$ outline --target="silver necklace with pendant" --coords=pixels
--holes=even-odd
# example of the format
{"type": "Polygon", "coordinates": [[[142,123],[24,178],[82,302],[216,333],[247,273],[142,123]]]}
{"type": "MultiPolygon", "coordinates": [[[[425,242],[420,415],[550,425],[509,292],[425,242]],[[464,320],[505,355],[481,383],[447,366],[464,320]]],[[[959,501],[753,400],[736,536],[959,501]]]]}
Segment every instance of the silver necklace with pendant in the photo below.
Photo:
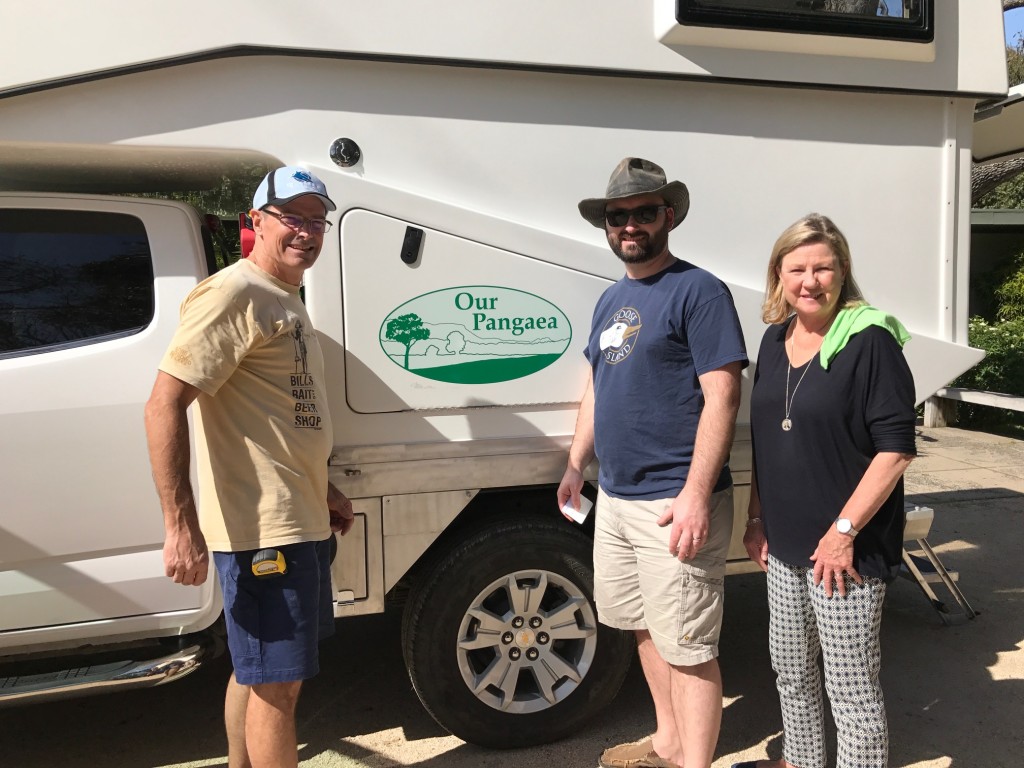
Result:
{"type": "MultiPolygon", "coordinates": [[[[791,430],[793,425],[790,416],[791,409],[797,391],[807,373],[814,358],[814,356],[804,365],[804,370],[793,390],[792,399],[789,392],[790,374],[793,367],[789,359],[787,359],[786,386],[784,405],[785,413],[781,425],[782,430],[787,432],[791,430]]],[[[791,335],[791,355],[795,357],[795,340],[791,335]]]]}

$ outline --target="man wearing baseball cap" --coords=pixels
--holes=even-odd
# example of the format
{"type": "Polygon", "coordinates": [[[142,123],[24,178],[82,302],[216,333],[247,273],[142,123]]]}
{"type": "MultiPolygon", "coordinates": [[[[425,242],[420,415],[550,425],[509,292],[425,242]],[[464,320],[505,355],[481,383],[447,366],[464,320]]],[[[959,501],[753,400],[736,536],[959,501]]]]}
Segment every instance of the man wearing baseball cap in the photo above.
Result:
{"type": "Polygon", "coordinates": [[[613,171],[604,197],[582,200],[577,207],[586,221],[604,230],[609,246],[625,266],[625,276],[605,291],[596,307],[586,355],[591,373],[581,404],[567,468],[557,493],[560,508],[569,498],[578,510],[584,470],[596,456],[600,462],[594,545],[595,597],[600,622],[636,634],[641,663],[654,701],[657,725],[652,737],[606,750],[598,761],[605,768],[710,768],[721,722],[722,688],[717,659],[723,608],[723,580],[733,518],[732,484],[727,462],[740,396],[740,372],[748,363],[738,317],[728,288],[710,273],[674,256],[668,248],[669,233],[682,222],[689,209],[689,190],[681,181],[668,182],[662,167],[642,158],[625,158],[613,171]]]}
{"type": "Polygon", "coordinates": [[[297,742],[294,713],[302,681],[318,673],[317,644],[334,630],[329,548],[332,531],[347,533],[354,519],[350,501],[327,480],[327,464],[334,443],[320,346],[299,294],[303,273],[316,262],[331,223],[325,216],[336,209],[322,181],[305,169],[285,166],[266,175],[255,193],[251,215],[256,240],[250,255],[199,283],[182,303],[180,325],[161,363],[145,415],[151,464],[164,515],[166,572],[176,583],[198,586],[206,581],[212,551],[222,589],[229,647],[234,670],[224,703],[230,766],[297,766],[297,742]],[[189,477],[189,437],[186,411],[194,401],[200,501],[198,512],[189,477]]]}

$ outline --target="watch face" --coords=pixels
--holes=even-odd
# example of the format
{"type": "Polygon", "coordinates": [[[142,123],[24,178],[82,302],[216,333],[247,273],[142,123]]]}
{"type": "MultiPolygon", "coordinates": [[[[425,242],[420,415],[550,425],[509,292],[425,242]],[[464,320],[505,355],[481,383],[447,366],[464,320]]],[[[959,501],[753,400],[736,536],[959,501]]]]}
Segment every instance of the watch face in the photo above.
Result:
{"type": "Polygon", "coordinates": [[[836,526],[837,530],[841,533],[846,534],[850,533],[852,529],[852,524],[849,520],[840,518],[836,522],[836,526]]]}

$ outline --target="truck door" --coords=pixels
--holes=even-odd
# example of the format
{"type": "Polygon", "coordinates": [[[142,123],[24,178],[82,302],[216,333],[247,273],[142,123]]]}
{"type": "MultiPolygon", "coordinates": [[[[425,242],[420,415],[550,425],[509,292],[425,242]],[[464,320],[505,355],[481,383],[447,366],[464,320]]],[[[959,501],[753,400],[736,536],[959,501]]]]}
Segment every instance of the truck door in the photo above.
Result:
{"type": "Polygon", "coordinates": [[[200,589],[178,587],[163,575],[161,514],[149,470],[142,412],[160,359],[177,323],[179,301],[206,271],[200,221],[193,209],[168,201],[97,197],[0,194],[0,427],[0,465],[4,483],[0,512],[0,648],[32,643],[112,636],[128,632],[169,633],[210,624],[219,611],[211,580],[200,589]],[[181,611],[172,621],[160,615],[181,611]]]}

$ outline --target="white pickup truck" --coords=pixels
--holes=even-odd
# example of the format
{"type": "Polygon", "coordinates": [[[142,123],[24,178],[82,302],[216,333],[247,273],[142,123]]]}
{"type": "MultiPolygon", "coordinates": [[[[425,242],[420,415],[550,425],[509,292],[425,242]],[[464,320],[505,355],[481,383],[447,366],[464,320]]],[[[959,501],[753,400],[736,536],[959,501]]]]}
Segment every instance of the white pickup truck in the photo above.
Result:
{"type": "MultiPolygon", "coordinates": [[[[564,521],[554,504],[586,371],[581,352],[598,295],[621,271],[600,235],[576,214],[576,202],[603,189],[610,169],[625,155],[652,158],[692,190],[691,214],[673,236],[673,252],[720,275],[735,295],[750,352],[757,350],[764,271],[771,243],[785,226],[812,209],[831,215],[850,237],[859,281],[872,301],[897,314],[915,335],[907,348],[921,400],[980,359],[966,344],[969,186],[975,107],[1006,95],[1000,3],[994,0],[864,3],[825,12],[812,3],[775,0],[642,0],[627,5],[578,0],[480,5],[476,0],[400,4],[312,2],[263,10],[232,0],[213,4],[182,0],[173,9],[96,0],[48,13],[38,3],[4,8],[5,61],[0,84],[0,705],[164,682],[191,672],[215,647],[220,601],[212,579],[199,589],[177,586],[163,575],[161,517],[147,462],[141,410],[187,291],[216,267],[203,217],[171,197],[260,176],[280,164],[306,165],[325,181],[339,208],[318,264],[307,276],[304,295],[325,352],[335,430],[331,479],[354,500],[358,523],[333,562],[337,617],[380,612],[389,601],[405,603],[404,646],[410,677],[424,704],[442,725],[466,740],[497,747],[537,743],[566,735],[615,695],[630,662],[630,639],[598,625],[591,597],[590,529],[564,521]]],[[[743,410],[732,457],[740,516],[749,482],[749,439],[743,410]]],[[[745,563],[738,525],[731,555],[734,571],[745,563]]]]}

